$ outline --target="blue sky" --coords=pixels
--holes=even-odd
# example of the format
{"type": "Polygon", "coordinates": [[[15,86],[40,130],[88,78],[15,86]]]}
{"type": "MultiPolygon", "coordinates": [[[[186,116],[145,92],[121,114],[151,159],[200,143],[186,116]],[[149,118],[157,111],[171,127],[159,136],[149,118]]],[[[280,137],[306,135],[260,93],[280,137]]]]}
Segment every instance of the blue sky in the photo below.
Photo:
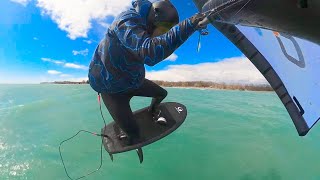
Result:
{"type": "MultiPolygon", "coordinates": [[[[0,15],[0,83],[37,83],[45,81],[66,80],[81,80],[87,78],[87,68],[97,44],[104,35],[107,27],[112,21],[113,17],[130,5],[131,0],[110,0],[106,1],[96,0],[87,1],[81,0],[70,0],[66,1],[58,0],[2,0],[0,3],[1,8],[0,15]]],[[[202,66],[211,65],[218,66],[225,63],[216,63],[220,61],[246,61],[241,52],[219,32],[211,26],[209,26],[210,35],[202,38],[202,45],[200,53],[197,53],[198,32],[196,32],[186,43],[181,46],[169,60],[164,61],[153,67],[146,66],[148,78],[157,79],[170,80],[166,76],[166,71],[175,68],[184,68],[187,66],[191,72],[193,68],[197,69],[202,66]]],[[[180,13],[180,20],[190,17],[197,11],[192,1],[187,1],[181,4],[181,0],[171,0],[180,13]]],[[[206,78],[206,71],[199,74],[194,74],[198,80],[215,80],[206,78]]],[[[180,79],[178,80],[195,80],[194,79],[180,79]]],[[[178,73],[176,77],[184,75],[178,73]]],[[[181,71],[181,73],[186,73],[186,71],[181,71]]]]}

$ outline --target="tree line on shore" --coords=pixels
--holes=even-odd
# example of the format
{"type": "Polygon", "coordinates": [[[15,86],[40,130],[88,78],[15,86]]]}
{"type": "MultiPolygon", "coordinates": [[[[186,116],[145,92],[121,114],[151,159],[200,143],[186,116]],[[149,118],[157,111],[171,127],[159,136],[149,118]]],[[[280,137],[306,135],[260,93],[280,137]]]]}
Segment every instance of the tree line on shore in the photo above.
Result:
{"type": "MultiPolygon", "coordinates": [[[[219,83],[202,81],[198,81],[178,82],[172,82],[155,80],[154,82],[159,85],[161,86],[168,87],[187,87],[204,88],[223,89],[240,90],[259,91],[273,91],[272,87],[270,85],[266,84],[262,85],[244,84],[233,84],[219,83]]],[[[52,83],[54,84],[89,84],[89,80],[84,80],[80,82],[62,81],[56,81],[52,83]]]]}
{"type": "Polygon", "coordinates": [[[247,85],[235,84],[217,83],[213,82],[199,81],[181,82],[177,82],[157,81],[153,81],[156,83],[161,86],[170,87],[188,87],[205,88],[222,89],[241,90],[260,91],[273,91],[272,87],[271,86],[266,84],[264,85],[255,85],[245,84],[247,85]]]}

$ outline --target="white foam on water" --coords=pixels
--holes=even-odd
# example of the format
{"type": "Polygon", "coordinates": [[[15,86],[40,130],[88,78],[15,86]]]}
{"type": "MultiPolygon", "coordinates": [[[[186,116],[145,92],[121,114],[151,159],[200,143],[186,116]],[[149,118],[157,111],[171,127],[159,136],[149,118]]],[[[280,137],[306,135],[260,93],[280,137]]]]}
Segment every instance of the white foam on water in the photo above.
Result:
{"type": "MultiPolygon", "coordinates": [[[[8,149],[8,145],[3,141],[3,137],[0,136],[0,151],[2,151],[3,149],[3,151],[8,149]]],[[[6,132],[6,129],[2,128],[4,129],[0,129],[0,133],[2,133],[6,132]]]]}
{"type": "Polygon", "coordinates": [[[26,105],[21,104],[20,105],[12,106],[8,105],[4,107],[0,107],[0,111],[7,112],[9,111],[7,110],[11,110],[17,108],[21,108],[25,106],[26,105]]]}
{"type": "Polygon", "coordinates": [[[21,176],[25,175],[25,173],[29,168],[30,170],[30,166],[29,163],[25,162],[25,163],[13,165],[10,168],[10,170],[9,175],[14,176],[21,176]]]}
{"type": "Polygon", "coordinates": [[[9,175],[14,176],[16,176],[17,173],[15,171],[11,171],[10,170],[9,175]]]}
{"type": "Polygon", "coordinates": [[[0,150],[4,150],[8,149],[8,146],[4,143],[0,142],[0,150]]]}

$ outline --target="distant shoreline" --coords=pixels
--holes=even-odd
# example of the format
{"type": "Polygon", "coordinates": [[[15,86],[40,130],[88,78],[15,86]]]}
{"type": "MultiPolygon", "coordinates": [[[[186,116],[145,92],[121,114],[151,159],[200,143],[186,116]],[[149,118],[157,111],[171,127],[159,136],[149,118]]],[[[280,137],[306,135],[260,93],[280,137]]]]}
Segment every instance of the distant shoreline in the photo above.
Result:
{"type": "MultiPolygon", "coordinates": [[[[249,84],[245,85],[237,84],[233,84],[217,83],[213,82],[197,81],[181,82],[177,82],[159,81],[156,80],[152,81],[159,85],[164,87],[185,88],[207,89],[214,89],[227,90],[254,91],[274,91],[270,85],[257,85],[249,84]]],[[[76,82],[66,81],[57,81],[53,82],[43,82],[39,84],[89,84],[89,82],[87,81],[76,82]]]]}
{"type": "Polygon", "coordinates": [[[232,84],[221,83],[209,82],[200,81],[184,82],[175,82],[157,81],[153,81],[156,83],[162,86],[167,87],[189,88],[206,89],[211,89],[230,90],[235,90],[246,91],[244,90],[251,91],[273,91],[272,87],[269,85],[257,85],[249,84],[251,85],[232,84]]]}

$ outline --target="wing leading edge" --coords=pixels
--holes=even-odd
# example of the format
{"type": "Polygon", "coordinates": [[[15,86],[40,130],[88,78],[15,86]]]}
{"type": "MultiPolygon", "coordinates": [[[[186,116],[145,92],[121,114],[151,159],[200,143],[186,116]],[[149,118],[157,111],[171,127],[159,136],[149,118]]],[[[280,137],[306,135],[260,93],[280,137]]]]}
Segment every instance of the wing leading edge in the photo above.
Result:
{"type": "Polygon", "coordinates": [[[320,7],[320,3],[316,2],[310,3],[310,8],[305,9],[297,7],[297,3],[289,0],[254,1],[232,0],[193,0],[198,9],[202,12],[209,10],[215,9],[224,3],[230,3],[235,5],[222,10],[212,18],[212,24],[243,52],[263,75],[270,84],[277,94],[286,108],[300,136],[306,135],[309,131],[320,118],[320,51],[319,34],[314,23],[319,14],[318,7],[320,7]],[[275,29],[288,34],[271,31],[275,29]],[[294,35],[305,38],[301,39],[291,35],[294,35]],[[286,16],[282,16],[285,12],[286,16]]]}
{"type": "Polygon", "coordinates": [[[291,36],[290,35],[254,27],[234,26],[236,25],[221,23],[212,23],[219,30],[234,44],[246,55],[255,66],[264,76],[278,95],[288,112],[300,136],[306,135],[313,126],[320,118],[320,95],[319,91],[320,87],[320,74],[320,46],[311,42],[291,36]]]}

